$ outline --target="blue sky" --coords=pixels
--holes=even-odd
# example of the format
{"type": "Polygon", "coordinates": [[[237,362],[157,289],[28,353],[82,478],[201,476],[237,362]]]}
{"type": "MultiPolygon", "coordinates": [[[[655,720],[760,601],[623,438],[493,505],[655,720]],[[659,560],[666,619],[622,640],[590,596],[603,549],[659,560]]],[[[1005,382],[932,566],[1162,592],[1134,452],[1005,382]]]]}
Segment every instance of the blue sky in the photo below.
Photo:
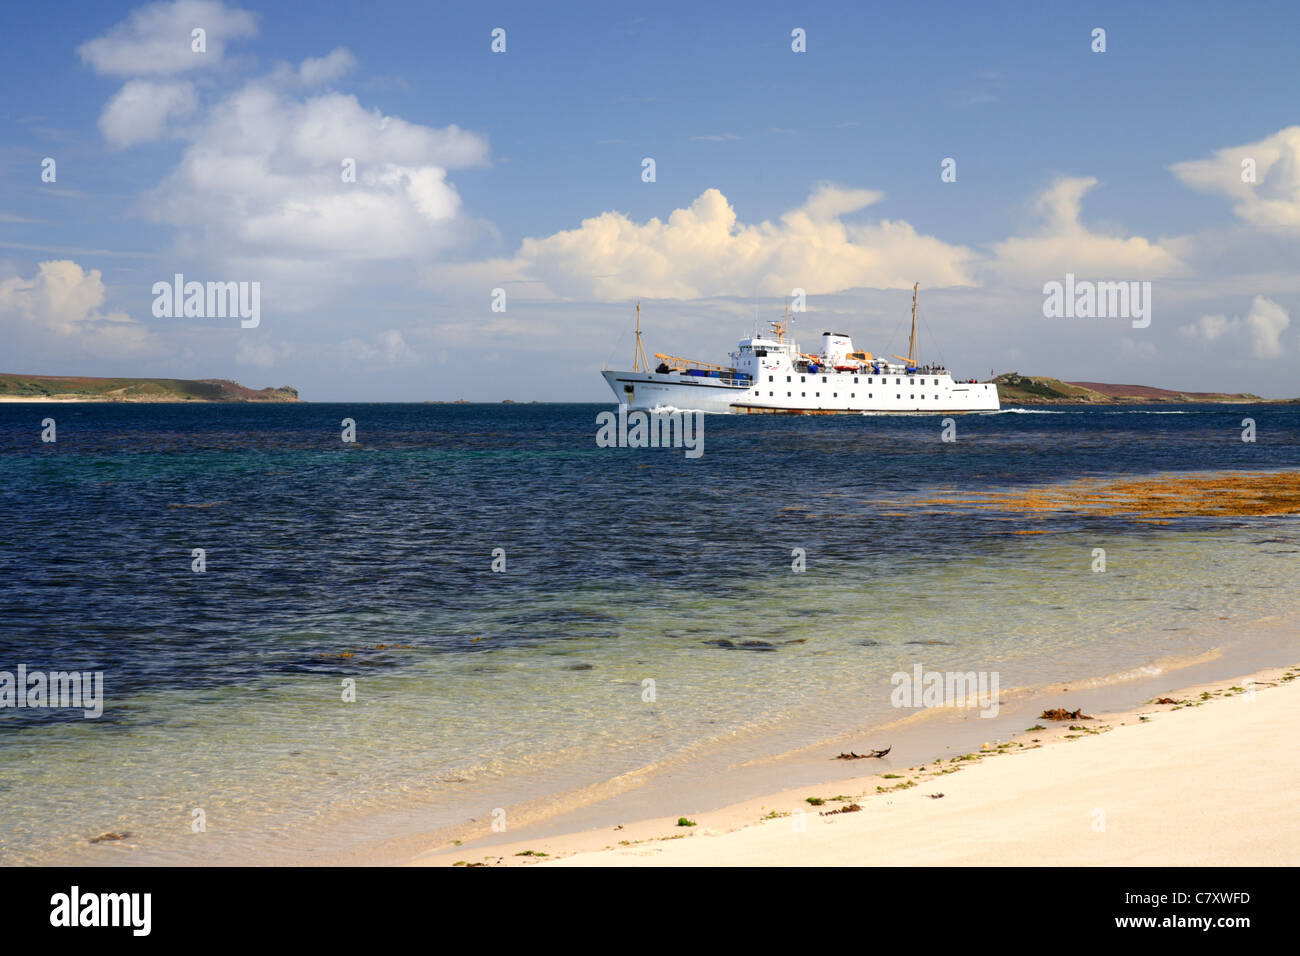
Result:
{"type": "Polygon", "coordinates": [[[823,325],[844,328],[864,347],[885,352],[907,316],[911,282],[920,280],[927,333],[957,375],[1007,371],[1281,396],[1296,394],[1300,170],[1295,57],[1300,11],[1291,4],[821,4],[570,4],[278,3],[254,6],[183,0],[177,3],[8,5],[1,11],[0,308],[6,371],[234,378],[251,385],[295,384],[309,400],[607,400],[599,363],[629,361],[631,301],[640,296],[650,349],[717,361],[755,322],[779,315],[791,288],[807,289],[809,314],[796,323],[810,341],[823,325]],[[1042,285],[1069,272],[1100,281],[1152,281],[1153,323],[1141,330],[1120,319],[1045,319],[1042,285]],[[218,319],[154,317],[152,285],[180,271],[189,279],[260,282],[263,312],[257,329],[218,319]],[[336,183],[341,151],[359,152],[360,183],[336,183]],[[200,56],[185,48],[191,23],[207,29],[210,48],[200,56]],[[1242,186],[1236,168],[1247,154],[1259,162],[1259,183],[1242,186]],[[506,29],[506,53],[489,50],[494,27],[506,29]],[[57,182],[41,182],[43,158],[57,160],[57,182]],[[940,161],[956,159],[957,181],[941,182],[940,161]],[[791,51],[793,28],[807,31],[807,52],[791,51]],[[507,290],[506,312],[490,310],[494,288],[507,290]],[[641,181],[642,158],[655,159],[656,181],[641,181]],[[1106,29],[1106,52],[1089,49],[1096,27],[1106,29]]]}

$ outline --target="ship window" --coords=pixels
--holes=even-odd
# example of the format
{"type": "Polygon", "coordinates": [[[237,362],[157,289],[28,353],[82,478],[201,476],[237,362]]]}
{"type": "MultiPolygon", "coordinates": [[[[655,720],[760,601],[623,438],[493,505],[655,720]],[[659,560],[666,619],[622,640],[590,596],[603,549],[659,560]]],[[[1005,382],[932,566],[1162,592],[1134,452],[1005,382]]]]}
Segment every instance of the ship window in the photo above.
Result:
{"type": "Polygon", "coordinates": [[[815,395],[815,397],[820,397],[820,392],[816,392],[815,395]]]}
{"type": "Polygon", "coordinates": [[[837,392],[835,393],[833,393],[832,397],[835,398],[839,397],[837,392]]]}
{"type": "Polygon", "coordinates": [[[791,393],[789,392],[787,392],[787,397],[791,397],[791,393]]]}
{"type": "Polygon", "coordinates": [[[853,380],[854,384],[858,384],[858,377],[855,376],[853,380]]]}
{"type": "Polygon", "coordinates": [[[901,384],[901,379],[896,378],[896,385],[901,384]]]}
{"type": "Polygon", "coordinates": [[[901,394],[896,394],[896,398],[899,399],[901,399],[901,394]]]}
{"type": "Polygon", "coordinates": [[[786,378],[787,382],[790,382],[791,380],[791,376],[787,376],[786,378]]]}
{"type": "Polygon", "coordinates": [[[769,382],[775,381],[774,380],[774,376],[770,375],[769,376],[769,382]]]}
{"type": "Polygon", "coordinates": [[[825,383],[827,382],[827,378],[828,377],[824,376],[822,378],[823,383],[825,383]]]}
{"type": "Polygon", "coordinates": [[[851,393],[851,399],[856,397],[856,393],[851,393]]]}
{"type": "Polygon", "coordinates": [[[805,376],[802,376],[801,374],[801,383],[804,383],[806,380],[805,376]]]}
{"type": "Polygon", "coordinates": [[[801,397],[806,397],[806,392],[801,392],[801,397]]]}

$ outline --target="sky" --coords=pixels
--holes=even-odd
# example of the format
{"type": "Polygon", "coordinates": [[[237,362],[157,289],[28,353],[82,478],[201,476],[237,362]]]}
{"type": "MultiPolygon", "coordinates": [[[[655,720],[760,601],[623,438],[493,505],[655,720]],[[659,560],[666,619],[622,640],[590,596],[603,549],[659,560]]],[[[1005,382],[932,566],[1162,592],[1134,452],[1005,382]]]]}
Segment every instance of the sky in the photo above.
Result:
{"type": "Polygon", "coordinates": [[[720,363],[738,341],[795,305],[793,331],[808,350],[830,329],[883,356],[906,351],[913,283],[920,282],[921,359],[941,361],[960,379],[1012,371],[1060,378],[1287,397],[1300,395],[1300,69],[1300,6],[1290,3],[572,3],[284,2],[238,5],[209,0],[2,5],[0,25],[0,371],[40,374],[234,379],[254,387],[292,385],[311,401],[612,401],[599,369],[632,367],[635,302],[640,300],[646,350],[720,363]],[[1074,283],[1133,283],[1149,293],[1149,315],[1046,315],[1047,286],[1074,283]],[[162,314],[157,283],[241,283],[258,294],[257,317],[162,314]]]}

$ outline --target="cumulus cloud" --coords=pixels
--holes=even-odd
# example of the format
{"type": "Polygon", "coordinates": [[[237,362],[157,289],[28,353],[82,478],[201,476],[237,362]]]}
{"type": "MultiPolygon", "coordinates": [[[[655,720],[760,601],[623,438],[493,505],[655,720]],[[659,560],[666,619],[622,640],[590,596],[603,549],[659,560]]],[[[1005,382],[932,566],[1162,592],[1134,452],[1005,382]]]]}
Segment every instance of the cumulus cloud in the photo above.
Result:
{"type": "Polygon", "coordinates": [[[185,132],[189,142],[178,167],[159,185],[144,196],[138,207],[152,220],[178,227],[185,247],[230,260],[290,261],[424,259],[453,240],[461,226],[461,197],[447,177],[448,169],[485,163],[489,147],[482,137],[454,126],[438,129],[411,123],[362,106],[354,95],[331,93],[301,99],[271,82],[252,81],[219,101],[185,132]],[[355,170],[355,181],[344,181],[345,164],[355,170]]]}
{"type": "Polygon", "coordinates": [[[65,350],[81,351],[87,355],[113,357],[136,354],[148,349],[148,333],[144,326],[120,311],[104,312],[105,292],[101,272],[94,269],[87,271],[71,260],[53,260],[40,263],[36,274],[29,279],[18,276],[0,281],[0,323],[5,327],[7,336],[24,336],[45,345],[56,345],[65,350]]]}
{"type": "Polygon", "coordinates": [[[1248,344],[1252,355],[1257,358],[1279,358],[1285,353],[1281,338],[1282,334],[1290,325],[1289,312],[1279,304],[1263,296],[1255,296],[1250,310],[1244,318],[1219,315],[1204,315],[1196,322],[1179,328],[1181,332],[1190,338],[1209,343],[1244,339],[1248,344]]]}
{"type": "Polygon", "coordinates": [[[1146,279],[1183,274],[1187,269],[1170,248],[1142,237],[1125,237],[1092,232],[1080,220],[1083,197],[1099,182],[1093,177],[1062,177],[1055,181],[1036,197],[1034,209],[1041,222],[1039,229],[1030,235],[1009,238],[993,245],[994,259],[989,267],[996,273],[1011,278],[1050,278],[1072,273],[1082,276],[1146,279]]]}
{"type": "Polygon", "coordinates": [[[336,80],[350,72],[356,67],[356,59],[350,51],[340,46],[322,58],[306,58],[297,69],[297,78],[301,84],[309,87],[322,85],[336,80]]]}
{"type": "Polygon", "coordinates": [[[1256,142],[1219,150],[1207,159],[1183,162],[1172,165],[1170,169],[1183,183],[1197,190],[1224,195],[1236,201],[1234,212],[1240,218],[1256,226],[1300,229],[1300,126],[1290,126],[1256,142]],[[1243,180],[1245,161],[1254,161],[1254,182],[1243,180]]]}
{"type": "Polygon", "coordinates": [[[82,61],[101,74],[123,76],[168,75],[215,66],[223,59],[228,40],[256,35],[257,23],[255,15],[241,9],[228,7],[217,0],[176,0],[169,3],[157,3],[138,8],[105,35],[83,43],[77,51],[82,61]],[[205,52],[195,52],[192,47],[192,34],[195,29],[205,30],[205,52]]]}
{"type": "Polygon", "coordinates": [[[1235,330],[1239,325],[1239,319],[1229,320],[1225,315],[1204,315],[1197,322],[1181,327],[1180,331],[1191,337],[1201,339],[1207,342],[1215,342],[1231,331],[1235,330]]]}
{"type": "Polygon", "coordinates": [[[186,82],[131,80],[108,102],[99,119],[99,127],[106,141],[116,149],[160,139],[169,120],[184,118],[193,112],[197,104],[193,84],[186,82]]]}
{"type": "Polygon", "coordinates": [[[231,88],[222,83],[204,85],[211,101],[200,107],[194,83],[160,77],[220,62],[230,41],[257,33],[254,15],[213,0],[179,0],[139,8],[106,34],[79,47],[82,59],[101,73],[133,76],[105,106],[99,124],[108,145],[121,148],[175,134],[187,143],[179,166],[137,202],[137,211],[153,221],[178,227],[174,249],[187,256],[205,256],[242,275],[250,265],[284,280],[281,289],[295,288],[281,306],[309,305],[304,291],[338,276],[338,259],[362,261],[427,260],[469,228],[448,170],[487,162],[487,140],[453,125],[441,129],[408,122],[362,106],[355,96],[334,93],[304,95],[344,76],[357,65],[353,53],[342,47],[231,88]],[[206,30],[207,53],[192,53],[190,34],[198,26],[206,30]],[[175,121],[193,119],[180,128],[175,121]]]}
{"type": "Polygon", "coordinates": [[[909,288],[917,280],[931,286],[972,285],[973,251],[919,233],[905,221],[844,222],[844,217],[858,212],[882,198],[878,192],[823,185],[801,206],[784,214],[778,222],[744,223],[719,189],[707,189],[688,207],[674,210],[664,222],[655,217],[641,224],[614,210],[582,221],[578,228],[523,241],[513,257],[436,269],[434,279],[490,287],[510,283],[527,283],[530,296],[621,301],[635,295],[683,299],[718,296],[789,296],[796,287],[814,295],[858,287],[909,288]]]}

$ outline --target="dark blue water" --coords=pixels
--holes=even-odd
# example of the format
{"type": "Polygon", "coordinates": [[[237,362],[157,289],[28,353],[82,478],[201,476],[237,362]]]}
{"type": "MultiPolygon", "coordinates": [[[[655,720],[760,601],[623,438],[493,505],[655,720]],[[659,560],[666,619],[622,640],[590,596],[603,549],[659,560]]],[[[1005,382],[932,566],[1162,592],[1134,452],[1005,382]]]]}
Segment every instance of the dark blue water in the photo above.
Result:
{"type": "MultiPolygon", "coordinates": [[[[602,449],[594,444],[596,405],[24,405],[0,404],[0,661],[113,672],[119,694],[147,686],[217,687],[299,672],[334,673],[341,667],[324,656],[357,641],[357,617],[371,616],[370,643],[407,644],[424,654],[490,654],[502,647],[611,633],[610,617],[590,608],[563,614],[539,599],[599,585],[626,602],[663,587],[719,595],[751,576],[787,566],[791,542],[826,560],[851,559],[878,573],[912,560],[934,561],[997,541],[1006,530],[989,517],[882,517],[889,502],[930,489],[1011,487],[1096,475],[1137,475],[1165,471],[1300,468],[1300,406],[1146,406],[958,416],[956,443],[941,443],[937,417],[707,417],[704,455],[695,461],[674,449],[602,449]],[[835,495],[836,520],[814,520],[787,507],[835,495]],[[42,444],[40,421],[56,418],[58,442],[42,444]],[[357,421],[357,443],[340,441],[342,418],[357,421]],[[206,549],[207,573],[191,571],[192,548],[206,549]],[[491,572],[493,548],[506,551],[507,574],[491,572]],[[1257,442],[1242,443],[1242,418],[1257,422],[1257,442]]],[[[32,721],[71,719],[56,712],[24,711],[0,717],[0,734],[32,721]]],[[[399,666],[411,648],[405,648],[373,664],[399,666]]],[[[1109,519],[1061,517],[1079,527],[1109,519]]],[[[120,710],[104,720],[145,719],[120,710]]]]}

